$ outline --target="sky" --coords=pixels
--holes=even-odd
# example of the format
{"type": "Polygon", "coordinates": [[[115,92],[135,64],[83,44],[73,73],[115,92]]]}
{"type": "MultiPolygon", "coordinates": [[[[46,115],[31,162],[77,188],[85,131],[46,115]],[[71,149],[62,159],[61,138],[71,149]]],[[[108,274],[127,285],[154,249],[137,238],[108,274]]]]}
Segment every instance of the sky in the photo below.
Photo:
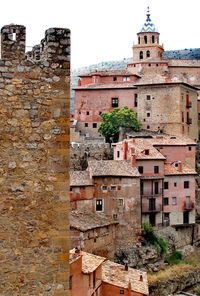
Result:
{"type": "Polygon", "coordinates": [[[27,46],[32,46],[39,44],[44,35],[45,30],[51,27],[58,27],[69,28],[71,31],[71,68],[75,69],[104,61],[120,60],[132,56],[132,43],[137,41],[137,34],[144,24],[146,17],[147,6],[150,5],[151,18],[160,34],[160,43],[164,45],[165,50],[192,48],[200,48],[199,20],[200,0],[137,0],[68,0],[36,0],[32,1],[22,0],[13,0],[7,1],[1,0],[0,27],[12,23],[26,25],[27,36],[26,41],[27,46]]]}

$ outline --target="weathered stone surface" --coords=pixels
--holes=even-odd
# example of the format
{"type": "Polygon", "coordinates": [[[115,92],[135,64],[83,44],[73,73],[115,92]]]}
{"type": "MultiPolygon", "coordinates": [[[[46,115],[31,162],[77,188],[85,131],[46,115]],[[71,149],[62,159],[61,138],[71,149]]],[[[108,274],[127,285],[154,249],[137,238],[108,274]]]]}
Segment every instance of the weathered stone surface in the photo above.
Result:
{"type": "Polygon", "coordinates": [[[0,62],[0,187],[0,295],[7,296],[33,296],[68,295],[68,250],[69,246],[68,221],[68,201],[62,198],[68,191],[68,161],[69,127],[66,123],[66,117],[69,112],[69,83],[65,80],[69,75],[70,65],[65,62],[65,47],[60,42],[66,39],[69,44],[69,30],[54,28],[52,32],[47,30],[45,42],[40,53],[37,46],[33,51],[25,56],[25,26],[9,25],[2,28],[1,33],[1,50],[2,58],[0,62]],[[48,35],[56,36],[56,48],[55,53],[47,53],[51,46],[48,42],[48,35]],[[65,278],[58,277],[60,273],[66,273],[65,278]],[[16,40],[12,40],[14,31],[16,35],[16,40]],[[59,56],[63,56],[63,59],[58,59],[58,52],[60,48],[59,56]],[[55,111],[57,116],[53,117],[55,111]]]}

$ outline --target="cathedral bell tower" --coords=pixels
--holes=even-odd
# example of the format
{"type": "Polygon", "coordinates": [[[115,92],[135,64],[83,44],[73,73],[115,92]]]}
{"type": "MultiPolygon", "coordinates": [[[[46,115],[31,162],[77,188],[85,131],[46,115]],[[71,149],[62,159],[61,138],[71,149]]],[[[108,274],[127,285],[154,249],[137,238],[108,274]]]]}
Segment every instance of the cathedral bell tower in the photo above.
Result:
{"type": "Polygon", "coordinates": [[[147,13],[147,18],[140,32],[138,34],[137,32],[138,39],[138,43],[135,45],[133,45],[133,61],[141,61],[149,59],[154,60],[156,60],[161,59],[163,51],[164,51],[163,47],[159,44],[159,35],[160,35],[155,27],[155,26],[151,20],[149,8],[148,6],[147,13]]]}

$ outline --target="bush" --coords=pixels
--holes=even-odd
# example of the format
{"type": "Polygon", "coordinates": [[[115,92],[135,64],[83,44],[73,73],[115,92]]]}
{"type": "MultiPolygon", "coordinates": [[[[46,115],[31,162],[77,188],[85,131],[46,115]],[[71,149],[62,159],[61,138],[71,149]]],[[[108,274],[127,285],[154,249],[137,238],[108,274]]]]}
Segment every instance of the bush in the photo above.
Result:
{"type": "Polygon", "coordinates": [[[179,264],[183,257],[182,253],[176,250],[171,254],[171,255],[165,258],[165,262],[169,264],[170,265],[179,264]]]}
{"type": "Polygon", "coordinates": [[[197,296],[200,296],[200,288],[197,292],[197,296]]]}
{"type": "Polygon", "coordinates": [[[156,236],[153,230],[152,225],[148,223],[144,223],[143,226],[143,236],[145,240],[156,247],[158,254],[162,255],[166,253],[167,251],[167,244],[165,240],[163,238],[156,236]]]}

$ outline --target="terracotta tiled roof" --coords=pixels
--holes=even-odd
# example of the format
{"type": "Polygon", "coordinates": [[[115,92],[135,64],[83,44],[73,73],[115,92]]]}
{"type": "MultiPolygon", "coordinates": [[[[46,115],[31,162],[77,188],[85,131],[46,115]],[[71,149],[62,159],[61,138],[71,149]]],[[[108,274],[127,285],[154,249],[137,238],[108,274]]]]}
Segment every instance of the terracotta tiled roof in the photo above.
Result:
{"type": "Polygon", "coordinates": [[[90,180],[89,172],[87,171],[70,171],[70,186],[89,186],[93,185],[93,182],[91,178],[90,180]]]}
{"type": "Polygon", "coordinates": [[[94,71],[92,72],[79,75],[79,77],[88,77],[96,75],[102,76],[106,77],[104,76],[139,76],[137,75],[136,75],[125,69],[123,70],[115,70],[99,71],[94,71]]]}
{"type": "Polygon", "coordinates": [[[106,260],[106,258],[95,255],[88,253],[82,251],[82,272],[86,274],[92,273],[95,270],[106,260]]]}
{"type": "Polygon", "coordinates": [[[166,163],[164,166],[164,174],[167,175],[197,175],[196,171],[188,165],[182,164],[181,165],[182,168],[179,171],[179,168],[175,166],[176,165],[174,164],[179,162],[175,162],[173,163],[166,163]]]}
{"type": "Polygon", "coordinates": [[[107,261],[103,262],[102,267],[102,278],[103,282],[123,288],[128,288],[130,284],[131,286],[131,290],[145,295],[148,295],[148,290],[147,273],[134,269],[130,268],[126,271],[124,266],[107,260],[107,261]],[[140,280],[140,275],[142,278],[142,280],[140,280]]]}
{"type": "Polygon", "coordinates": [[[75,210],[77,211],[71,211],[69,216],[70,226],[77,229],[81,231],[86,231],[92,229],[110,225],[115,224],[119,223],[118,222],[113,220],[112,218],[102,213],[94,213],[87,211],[79,211],[75,210]]]}
{"type": "Polygon", "coordinates": [[[93,176],[108,176],[135,177],[139,177],[140,175],[137,169],[132,167],[129,162],[122,160],[124,161],[110,160],[102,160],[98,161],[96,160],[92,160],[88,162],[88,168],[92,175],[93,176]]]}
{"type": "Polygon", "coordinates": [[[85,89],[117,89],[128,88],[135,89],[136,87],[134,83],[135,82],[117,82],[113,83],[93,83],[85,85],[75,87],[74,90],[85,89]]]}

